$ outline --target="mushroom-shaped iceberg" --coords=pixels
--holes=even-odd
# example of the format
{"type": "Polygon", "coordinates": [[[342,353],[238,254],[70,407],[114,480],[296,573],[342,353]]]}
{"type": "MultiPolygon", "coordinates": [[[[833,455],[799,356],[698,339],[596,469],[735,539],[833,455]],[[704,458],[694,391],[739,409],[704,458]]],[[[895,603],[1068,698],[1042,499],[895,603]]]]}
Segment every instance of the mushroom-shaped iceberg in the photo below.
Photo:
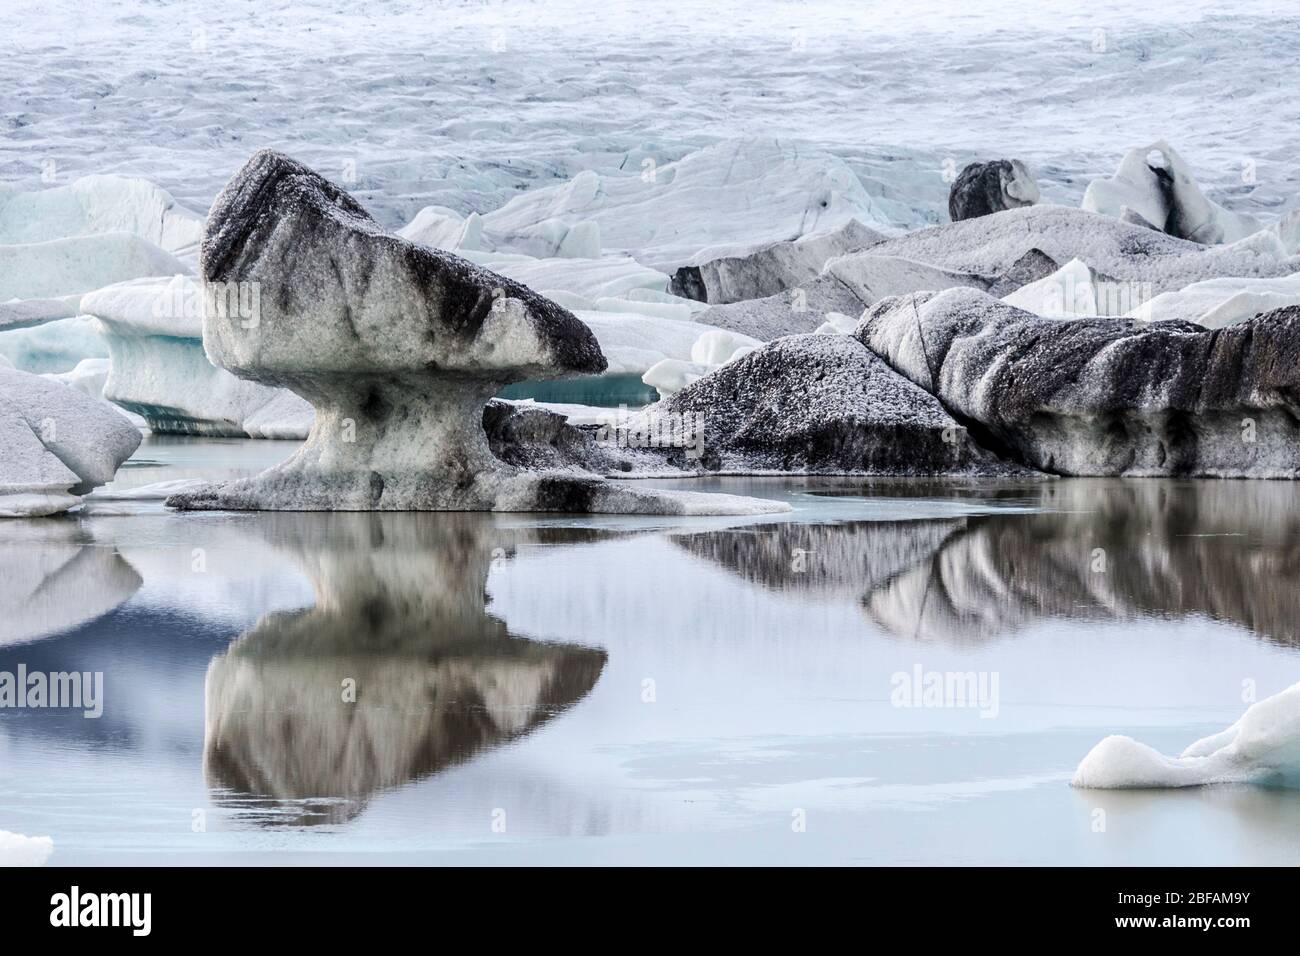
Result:
{"type": "Polygon", "coordinates": [[[315,423],[305,445],[289,460],[258,476],[174,496],[169,503],[180,508],[278,510],[536,510],[653,513],[725,513],[783,510],[778,504],[731,497],[635,490],[580,472],[529,472],[507,465],[492,455],[482,425],[483,407],[491,396],[513,381],[601,373],[607,366],[593,332],[567,310],[525,287],[449,253],[421,246],[385,231],[349,194],[298,162],[271,150],[257,152],[229,183],[213,205],[200,251],[205,286],[204,343],[209,359],[240,377],[291,389],[316,407],[315,423]]]}

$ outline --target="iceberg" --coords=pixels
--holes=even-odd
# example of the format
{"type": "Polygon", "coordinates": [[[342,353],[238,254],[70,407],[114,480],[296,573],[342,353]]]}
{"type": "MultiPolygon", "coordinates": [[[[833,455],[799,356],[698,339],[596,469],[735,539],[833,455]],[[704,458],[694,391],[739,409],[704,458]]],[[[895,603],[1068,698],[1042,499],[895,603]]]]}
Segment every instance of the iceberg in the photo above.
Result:
{"type": "MultiPolygon", "coordinates": [[[[985,276],[1001,276],[1025,256],[1035,254],[1051,259],[1053,272],[1059,265],[1078,258],[1096,272],[1118,282],[1140,282],[1153,295],[1182,288],[1194,282],[1227,276],[1263,278],[1284,276],[1300,271],[1300,259],[1289,257],[1275,233],[1259,232],[1233,243],[1208,246],[1081,209],[1047,204],[1037,204],[978,218],[927,228],[883,241],[863,253],[834,260],[827,268],[848,268],[857,261],[879,256],[895,256],[948,270],[985,276]]],[[[1014,291],[1014,287],[988,290],[1001,296],[1014,291]]]]}
{"type": "Polygon", "coordinates": [[[957,289],[883,300],[864,316],[855,335],[908,379],[937,396],[957,418],[977,429],[991,449],[1040,471],[1073,476],[1177,476],[1300,478],[1300,429],[1296,399],[1300,371],[1293,359],[1300,344],[1300,307],[1286,308],[1218,331],[1187,322],[1142,323],[1128,318],[1045,319],[973,289],[957,289]]]}
{"type": "Polygon", "coordinates": [[[383,230],[354,198],[311,170],[281,154],[264,149],[253,156],[222,191],[208,220],[201,252],[204,286],[224,288],[246,283],[265,289],[256,323],[205,304],[203,324],[206,356],[238,377],[291,390],[310,401],[317,413],[309,438],[292,458],[260,475],[170,497],[169,506],[205,510],[473,510],[688,514],[728,514],[788,510],[783,503],[719,495],[634,489],[575,471],[533,471],[508,465],[492,454],[483,426],[483,409],[491,397],[511,382],[601,373],[608,367],[595,335],[575,315],[520,284],[446,252],[414,244],[383,230]]]}
{"type": "Polygon", "coordinates": [[[1264,313],[1289,306],[1300,305],[1300,273],[1277,278],[1217,278],[1191,284],[1180,290],[1163,293],[1130,311],[1129,315],[1145,322],[1184,319],[1212,329],[1231,326],[1264,313]]]}
{"type": "Polygon", "coordinates": [[[672,276],[671,290],[681,296],[703,302],[723,304],[772,296],[816,278],[830,259],[867,248],[883,240],[884,236],[853,219],[838,229],[810,233],[793,240],[774,243],[743,256],[729,256],[678,269],[672,276]]]}
{"type": "Polygon", "coordinates": [[[752,351],[763,344],[759,340],[723,329],[712,329],[703,333],[691,347],[689,360],[673,358],[664,358],[653,365],[642,376],[643,382],[655,388],[661,398],[669,397],[710,372],[752,351]]]}
{"type": "Polygon", "coordinates": [[[1003,463],[983,450],[931,394],[899,375],[855,337],[808,334],[784,337],[734,358],[666,399],[633,416],[624,428],[629,435],[650,437],[633,445],[650,446],[671,465],[684,471],[736,474],[850,474],[873,475],[1022,474],[1025,470],[1003,463]]]}
{"type": "Polygon", "coordinates": [[[110,482],[120,464],[132,455],[142,440],[137,428],[109,405],[53,380],[11,369],[0,369],[0,445],[6,452],[0,463],[0,517],[42,516],[66,510],[80,503],[80,497],[93,487],[110,482]]]}
{"type": "MultiPolygon", "coordinates": [[[[306,438],[313,416],[308,402],[287,391],[239,378],[213,365],[205,354],[202,337],[204,294],[199,282],[183,274],[165,278],[144,278],[116,284],[84,296],[80,310],[93,317],[112,358],[103,392],[104,398],[143,418],[154,432],[217,436],[306,438]]],[[[250,288],[243,303],[226,301],[223,306],[248,313],[236,316],[239,321],[256,321],[259,299],[250,288]]]]}
{"type": "Polygon", "coordinates": [[[70,372],[85,360],[105,360],[109,355],[109,347],[92,319],[88,316],[78,314],[79,308],[72,317],[31,326],[0,331],[0,354],[9,360],[12,366],[21,370],[40,374],[70,372]]]}
{"type": "Polygon", "coordinates": [[[1233,243],[1260,231],[1264,227],[1256,218],[1232,212],[1206,198],[1192,176],[1190,168],[1166,142],[1159,141],[1146,147],[1128,150],[1113,178],[1095,180],[1089,185],[1082,202],[1084,210],[1143,224],[1173,236],[1204,244],[1233,243]]]}
{"type": "Polygon", "coordinates": [[[54,850],[53,840],[49,837],[29,837],[0,829],[0,867],[41,867],[48,861],[54,850]]]}
{"type": "Polygon", "coordinates": [[[1036,203],[1042,198],[1039,188],[1027,166],[1021,160],[997,160],[986,162],[969,164],[958,174],[950,188],[948,205],[951,222],[958,222],[1036,203]]]}
{"type": "Polygon", "coordinates": [[[0,245],[0,301],[11,299],[47,299],[84,293],[124,280],[147,276],[170,275],[189,272],[186,265],[170,253],[142,238],[125,232],[116,232],[53,239],[41,242],[0,245]]]}
{"type": "Polygon", "coordinates": [[[604,249],[634,256],[645,264],[668,272],[730,256],[741,256],[775,242],[796,239],[809,233],[838,229],[854,218],[868,225],[887,223],[876,203],[848,165],[832,155],[774,139],[729,140],[692,152],[678,161],[657,166],[652,162],[638,171],[605,176],[586,169],[566,183],[530,190],[482,217],[484,233],[499,249],[519,245],[522,238],[543,223],[558,222],[572,226],[584,221],[596,224],[604,249]]]}
{"type": "Polygon", "coordinates": [[[1142,291],[1139,285],[1114,283],[1099,275],[1080,259],[1075,258],[1050,275],[1020,288],[1001,298],[1005,303],[1047,318],[1067,318],[1123,315],[1142,299],[1142,291]]]}
{"type": "Polygon", "coordinates": [[[1238,721],[1223,731],[1197,741],[1187,747],[1179,757],[1169,757],[1129,737],[1113,734],[1096,745],[1081,762],[1071,783],[1075,787],[1093,789],[1174,788],[1226,783],[1268,783],[1294,786],[1300,783],[1300,684],[1295,684],[1278,694],[1252,704],[1238,721]]]}
{"type": "Polygon", "coordinates": [[[0,245],[36,243],[63,238],[108,233],[129,233],[173,254],[196,246],[202,234],[203,216],[180,205],[169,193],[148,180],[114,175],[93,175],[80,178],[69,185],[27,192],[0,186],[0,245]]]}

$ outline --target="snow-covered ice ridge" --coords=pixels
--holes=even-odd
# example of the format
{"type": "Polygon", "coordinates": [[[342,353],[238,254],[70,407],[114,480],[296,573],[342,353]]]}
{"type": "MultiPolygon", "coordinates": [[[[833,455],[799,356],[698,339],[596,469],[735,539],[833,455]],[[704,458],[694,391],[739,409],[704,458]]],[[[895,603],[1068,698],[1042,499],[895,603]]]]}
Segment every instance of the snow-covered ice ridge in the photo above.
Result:
{"type": "Polygon", "coordinates": [[[70,183],[82,174],[112,172],[149,177],[196,211],[206,209],[231,171],[262,145],[284,149],[348,188],[389,228],[405,224],[426,204],[487,212],[522,191],[581,172],[639,171],[646,160],[662,164],[704,145],[739,136],[781,137],[828,150],[848,163],[900,229],[944,220],[945,188],[932,185],[945,169],[992,156],[1015,156],[1031,165],[1048,201],[1077,205],[1090,178],[1114,172],[1116,147],[1164,137],[1192,159],[1211,197],[1238,211],[1267,215],[1300,190],[1295,112],[1288,83],[1300,52],[1300,22],[1277,0],[1186,0],[1172,17],[1166,7],[1109,0],[1086,4],[1005,0],[959,5],[943,0],[888,0],[872,3],[706,0],[609,0],[593,18],[585,0],[372,3],[354,0],[231,0],[217,19],[201,0],[154,4],[131,0],[7,0],[0,59],[0,174],[19,188],[70,183]]]}

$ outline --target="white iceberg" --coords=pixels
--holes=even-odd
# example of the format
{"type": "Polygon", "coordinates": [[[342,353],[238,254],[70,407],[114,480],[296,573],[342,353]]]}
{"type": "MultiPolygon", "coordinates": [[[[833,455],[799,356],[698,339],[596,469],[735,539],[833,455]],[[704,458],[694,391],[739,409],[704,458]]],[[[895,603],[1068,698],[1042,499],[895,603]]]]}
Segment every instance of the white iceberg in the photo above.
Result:
{"type": "Polygon", "coordinates": [[[48,515],[74,507],[92,487],[110,482],[120,464],[132,455],[142,439],[139,430],[109,405],[44,377],[10,369],[0,369],[0,446],[6,450],[0,461],[0,517],[22,517],[48,515]]]}
{"type": "Polygon", "coordinates": [[[536,258],[599,258],[601,254],[600,229],[595,222],[584,220],[571,224],[555,218],[544,220],[517,233],[495,238],[484,234],[484,219],[476,212],[463,217],[454,210],[436,205],[423,207],[408,225],[397,230],[397,234],[411,241],[434,248],[455,252],[513,252],[536,258]]]}
{"type": "Polygon", "coordinates": [[[467,217],[463,217],[453,209],[435,205],[422,208],[411,222],[396,231],[398,235],[411,241],[434,248],[455,252],[482,250],[482,218],[476,213],[472,213],[467,217]]]}
{"type": "Polygon", "coordinates": [[[833,311],[825,314],[823,323],[814,330],[814,334],[848,335],[854,332],[861,318],[833,311]]]}
{"type": "Polygon", "coordinates": [[[107,359],[109,352],[108,346],[92,319],[87,316],[74,314],[72,318],[65,318],[43,324],[0,331],[0,356],[6,357],[15,368],[35,373],[59,373],[71,371],[81,362],[88,359],[107,359]]]}
{"type": "Polygon", "coordinates": [[[54,239],[40,242],[0,245],[0,301],[12,299],[45,299],[88,292],[120,281],[147,276],[170,275],[189,272],[188,267],[172,254],[142,238],[128,233],[116,232],[54,239]]]}
{"type": "Polygon", "coordinates": [[[109,374],[111,363],[107,358],[90,358],[81,361],[69,371],[58,373],[48,373],[44,377],[57,381],[76,389],[93,398],[101,398],[109,374]]]}
{"type": "Polygon", "coordinates": [[[518,253],[461,251],[458,255],[546,295],[557,289],[593,301],[602,298],[623,298],[637,290],[664,293],[670,280],[667,274],[643,265],[628,256],[614,255],[597,258],[539,258],[518,253]]]}
{"type": "Polygon", "coordinates": [[[29,327],[77,316],[80,297],[80,292],[69,295],[48,298],[14,299],[7,302],[0,302],[0,330],[11,330],[29,327]]]}
{"type": "Polygon", "coordinates": [[[183,274],[166,278],[142,278],[103,288],[84,297],[80,309],[93,317],[112,357],[102,395],[108,400],[142,417],[155,432],[243,437],[305,438],[314,419],[310,404],[288,391],[240,379],[212,364],[205,355],[202,338],[203,293],[199,282],[183,274]]]}
{"type": "Polygon", "coordinates": [[[484,235],[498,248],[518,248],[545,223],[557,222],[573,226],[585,221],[597,225],[604,249],[634,255],[646,265],[670,271],[684,265],[697,265],[728,256],[739,256],[775,242],[843,226],[854,217],[869,225],[887,225],[874,200],[847,164],[830,154],[774,139],[729,140],[691,153],[676,162],[656,166],[651,159],[641,169],[608,176],[587,169],[565,183],[528,191],[483,217],[484,235]]]}
{"type": "Polygon", "coordinates": [[[1300,305],[1300,273],[1288,276],[1271,278],[1249,278],[1229,277],[1212,279],[1191,284],[1180,290],[1163,293],[1129,312],[1130,316],[1145,321],[1180,319],[1196,322],[1209,328],[1222,328],[1248,320],[1262,313],[1293,305],[1300,305]]]}
{"type": "Polygon", "coordinates": [[[711,329],[700,336],[691,347],[689,359],[666,358],[659,361],[644,373],[642,381],[656,389],[665,400],[716,369],[753,351],[763,344],[760,340],[724,329],[711,329]]]}
{"type": "Polygon", "coordinates": [[[41,867],[48,861],[54,850],[53,840],[49,837],[29,837],[0,829],[0,867],[41,867]]]}
{"type": "MultiPolygon", "coordinates": [[[[1049,204],[1039,204],[917,231],[883,241],[863,253],[832,260],[825,269],[850,282],[854,271],[878,257],[893,256],[969,276],[948,285],[971,285],[970,276],[1001,277],[1027,256],[1045,256],[1057,264],[1079,258],[1098,274],[1121,283],[1138,282],[1150,296],[1183,288],[1193,282],[1225,276],[1278,277],[1300,271],[1300,258],[1289,257],[1277,234],[1263,230],[1232,243],[1207,246],[1081,209],[1049,204]]],[[[912,290],[942,287],[921,285],[912,290]]]]}
{"type": "Polygon", "coordinates": [[[66,186],[26,192],[0,186],[0,245],[38,243],[61,238],[106,233],[130,233],[172,253],[195,246],[201,238],[204,216],[180,205],[169,193],[148,180],[114,175],[93,175],[81,178],[66,186]]]}
{"type": "Polygon", "coordinates": [[[629,311],[576,310],[575,314],[594,333],[602,351],[608,361],[608,367],[604,375],[642,375],[657,363],[665,359],[690,360],[696,344],[705,334],[718,330],[698,322],[670,318],[629,311]]]}
{"type": "Polygon", "coordinates": [[[1193,178],[1189,167],[1167,143],[1160,141],[1145,147],[1127,151],[1114,177],[1091,182],[1082,201],[1082,209],[1131,221],[1138,221],[1174,236],[1206,244],[1233,243],[1261,230],[1263,225],[1253,217],[1233,212],[1206,198],[1193,178]]]}
{"type": "Polygon", "coordinates": [[[1251,705],[1237,722],[1223,731],[1192,743],[1179,757],[1169,757],[1129,737],[1113,735],[1102,740],[1080,763],[1072,783],[1074,787],[1099,789],[1173,788],[1222,783],[1272,783],[1293,784],[1300,781],[1300,684],[1295,684],[1278,694],[1251,705]]]}
{"type": "Polygon", "coordinates": [[[1103,279],[1081,259],[1075,258],[1047,277],[1028,284],[1002,298],[1003,302],[1046,318],[1061,318],[1118,316],[1141,304],[1143,296],[1141,284],[1135,282],[1121,283],[1103,279]]]}

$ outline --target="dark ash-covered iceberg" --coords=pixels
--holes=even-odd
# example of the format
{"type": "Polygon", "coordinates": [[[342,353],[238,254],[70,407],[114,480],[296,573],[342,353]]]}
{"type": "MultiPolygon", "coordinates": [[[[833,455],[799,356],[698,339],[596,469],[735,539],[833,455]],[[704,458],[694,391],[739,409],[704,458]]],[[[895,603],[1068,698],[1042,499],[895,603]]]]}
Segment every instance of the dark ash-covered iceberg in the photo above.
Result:
{"type": "Polygon", "coordinates": [[[958,289],[885,300],[865,316],[855,335],[909,379],[933,394],[987,446],[1034,468],[1062,475],[1187,476],[1295,478],[1300,470],[1300,307],[1281,309],[1226,329],[1211,330],[1180,320],[1145,324],[1129,318],[1044,319],[973,290],[958,289]]]}
{"type": "Polygon", "coordinates": [[[533,472],[508,465],[493,455],[482,426],[484,404],[511,382],[601,373],[607,363],[591,330],[564,308],[523,286],[446,252],[417,245],[385,231],[351,196],[310,169],[280,153],[264,150],[254,155],[219,195],[208,219],[200,257],[205,286],[204,343],[209,359],[242,378],[289,389],[315,406],[315,422],[307,441],[292,458],[260,475],[174,496],[167,503],[190,509],[313,510],[469,510],[664,513],[729,513],[785,509],[780,505],[730,497],[642,490],[574,472],[533,472]],[[259,302],[256,322],[221,309],[221,290],[251,285],[259,302]]]}

